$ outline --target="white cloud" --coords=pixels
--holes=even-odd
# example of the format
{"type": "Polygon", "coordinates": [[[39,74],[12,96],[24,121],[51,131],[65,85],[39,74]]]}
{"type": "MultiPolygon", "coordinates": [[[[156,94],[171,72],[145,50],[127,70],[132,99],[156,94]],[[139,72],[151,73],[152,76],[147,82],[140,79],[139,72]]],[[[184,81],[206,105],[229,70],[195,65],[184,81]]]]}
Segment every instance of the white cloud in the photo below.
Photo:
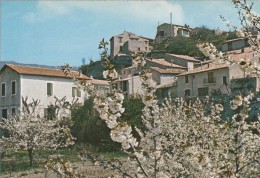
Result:
{"type": "Polygon", "coordinates": [[[33,22],[40,22],[48,20],[57,17],[67,15],[78,11],[89,12],[94,13],[98,15],[110,16],[110,15],[127,18],[136,18],[152,22],[158,22],[158,21],[162,23],[166,22],[170,22],[170,14],[172,11],[173,17],[173,23],[182,24],[184,18],[183,14],[183,10],[181,6],[167,1],[38,1],[37,6],[34,12],[28,12],[24,17],[26,21],[33,22]]]}

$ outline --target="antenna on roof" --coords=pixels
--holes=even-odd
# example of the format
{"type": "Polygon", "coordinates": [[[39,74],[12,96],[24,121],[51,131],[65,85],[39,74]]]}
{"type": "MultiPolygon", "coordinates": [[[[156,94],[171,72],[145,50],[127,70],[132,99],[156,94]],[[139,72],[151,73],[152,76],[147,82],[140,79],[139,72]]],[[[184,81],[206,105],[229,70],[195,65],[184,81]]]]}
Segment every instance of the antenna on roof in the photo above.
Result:
{"type": "Polygon", "coordinates": [[[171,27],[170,31],[170,35],[172,38],[172,11],[170,14],[170,29],[171,27]]]}

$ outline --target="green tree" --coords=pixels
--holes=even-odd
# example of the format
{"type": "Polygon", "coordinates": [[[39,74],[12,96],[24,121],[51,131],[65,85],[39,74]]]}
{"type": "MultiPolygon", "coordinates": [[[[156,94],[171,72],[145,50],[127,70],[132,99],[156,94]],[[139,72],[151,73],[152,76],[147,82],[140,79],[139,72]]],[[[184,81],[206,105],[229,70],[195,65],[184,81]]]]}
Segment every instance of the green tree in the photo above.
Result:
{"type": "Polygon", "coordinates": [[[83,106],[72,109],[72,120],[74,124],[71,128],[71,132],[74,137],[76,137],[76,139],[77,143],[86,144],[90,144],[97,148],[101,150],[108,151],[117,150],[115,149],[119,148],[118,144],[112,141],[110,137],[110,132],[105,123],[99,117],[96,110],[94,109],[93,108],[93,99],[91,98],[87,100],[86,100],[83,106]]]}

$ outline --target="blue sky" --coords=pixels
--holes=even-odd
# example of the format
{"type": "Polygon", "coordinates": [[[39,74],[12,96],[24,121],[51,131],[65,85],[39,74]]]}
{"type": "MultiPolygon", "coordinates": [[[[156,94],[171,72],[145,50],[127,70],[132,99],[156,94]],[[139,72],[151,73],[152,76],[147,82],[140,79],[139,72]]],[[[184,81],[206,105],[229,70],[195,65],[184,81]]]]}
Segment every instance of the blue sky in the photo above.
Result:
{"type": "MultiPolygon", "coordinates": [[[[114,35],[120,34],[125,30],[140,35],[154,38],[156,33],[156,28],[158,24],[170,22],[170,14],[172,11],[173,17],[173,23],[181,25],[187,24],[192,27],[196,27],[204,25],[210,28],[219,28],[224,30],[228,30],[218,16],[223,15],[234,24],[238,24],[237,14],[235,9],[230,1],[222,0],[193,0],[153,1],[81,1],[77,0],[65,1],[27,1],[1,0],[1,60],[50,65],[62,65],[66,63],[76,66],[81,65],[82,58],[86,58],[86,64],[89,59],[100,60],[98,47],[99,41],[104,37],[107,41],[114,35]]],[[[260,10],[260,1],[255,1],[254,11],[260,10]]]]}

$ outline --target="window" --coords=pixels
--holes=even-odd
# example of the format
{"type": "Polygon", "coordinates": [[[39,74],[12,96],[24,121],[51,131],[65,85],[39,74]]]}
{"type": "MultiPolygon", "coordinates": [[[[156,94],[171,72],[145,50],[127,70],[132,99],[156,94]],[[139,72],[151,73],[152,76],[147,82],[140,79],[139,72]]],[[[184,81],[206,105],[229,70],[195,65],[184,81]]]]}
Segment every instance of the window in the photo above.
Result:
{"type": "Polygon", "coordinates": [[[119,42],[122,43],[122,37],[119,37],[119,42]]]}
{"type": "Polygon", "coordinates": [[[2,118],[6,118],[7,120],[7,109],[2,109],[2,118]]]}
{"type": "Polygon", "coordinates": [[[77,93],[77,88],[76,87],[72,87],[72,97],[76,97],[77,93]]]}
{"type": "MultiPolygon", "coordinates": [[[[81,93],[80,89],[79,89],[76,87],[72,87],[72,97],[81,97],[81,93]]],[[[98,89],[98,87],[95,88],[98,89]]]]}
{"type": "Polygon", "coordinates": [[[53,94],[53,83],[47,83],[47,96],[52,96],[53,94]]]}
{"type": "Polygon", "coordinates": [[[204,87],[206,88],[198,88],[198,96],[207,96],[208,94],[208,87],[204,87]]]}
{"type": "Polygon", "coordinates": [[[213,72],[209,72],[208,75],[208,83],[214,83],[214,81],[213,72]]]}
{"type": "Polygon", "coordinates": [[[189,35],[189,31],[184,29],[182,32],[184,36],[185,34],[185,36],[189,35]]]}
{"type": "Polygon", "coordinates": [[[145,47],[145,50],[147,50],[147,47],[145,47]]]}
{"type": "Polygon", "coordinates": [[[185,90],[185,97],[190,96],[190,89],[186,89],[188,90],[185,90]]]}
{"type": "Polygon", "coordinates": [[[159,31],[159,36],[164,36],[164,31],[159,31]]]}
{"type": "Polygon", "coordinates": [[[16,93],[16,81],[12,81],[11,83],[11,87],[12,95],[15,95],[16,93]]]}
{"type": "Polygon", "coordinates": [[[138,51],[140,51],[140,47],[138,47],[138,51]]]}
{"type": "Polygon", "coordinates": [[[1,90],[1,96],[5,97],[4,96],[6,95],[6,84],[4,83],[2,83],[1,90]]]}
{"type": "Polygon", "coordinates": [[[225,75],[223,78],[223,84],[227,85],[227,77],[225,75]]]}
{"type": "Polygon", "coordinates": [[[81,97],[81,92],[78,88],[77,92],[77,96],[80,97],[81,97]]]}
{"type": "Polygon", "coordinates": [[[189,83],[189,79],[188,76],[185,76],[185,83],[189,83]]]}
{"type": "Polygon", "coordinates": [[[128,81],[123,81],[122,84],[122,91],[127,91],[128,89],[128,81]]]}
{"type": "Polygon", "coordinates": [[[124,51],[123,50],[123,47],[121,45],[120,47],[120,52],[124,51]]]}
{"type": "Polygon", "coordinates": [[[16,113],[16,109],[13,107],[11,111],[13,117],[16,113]]]}

